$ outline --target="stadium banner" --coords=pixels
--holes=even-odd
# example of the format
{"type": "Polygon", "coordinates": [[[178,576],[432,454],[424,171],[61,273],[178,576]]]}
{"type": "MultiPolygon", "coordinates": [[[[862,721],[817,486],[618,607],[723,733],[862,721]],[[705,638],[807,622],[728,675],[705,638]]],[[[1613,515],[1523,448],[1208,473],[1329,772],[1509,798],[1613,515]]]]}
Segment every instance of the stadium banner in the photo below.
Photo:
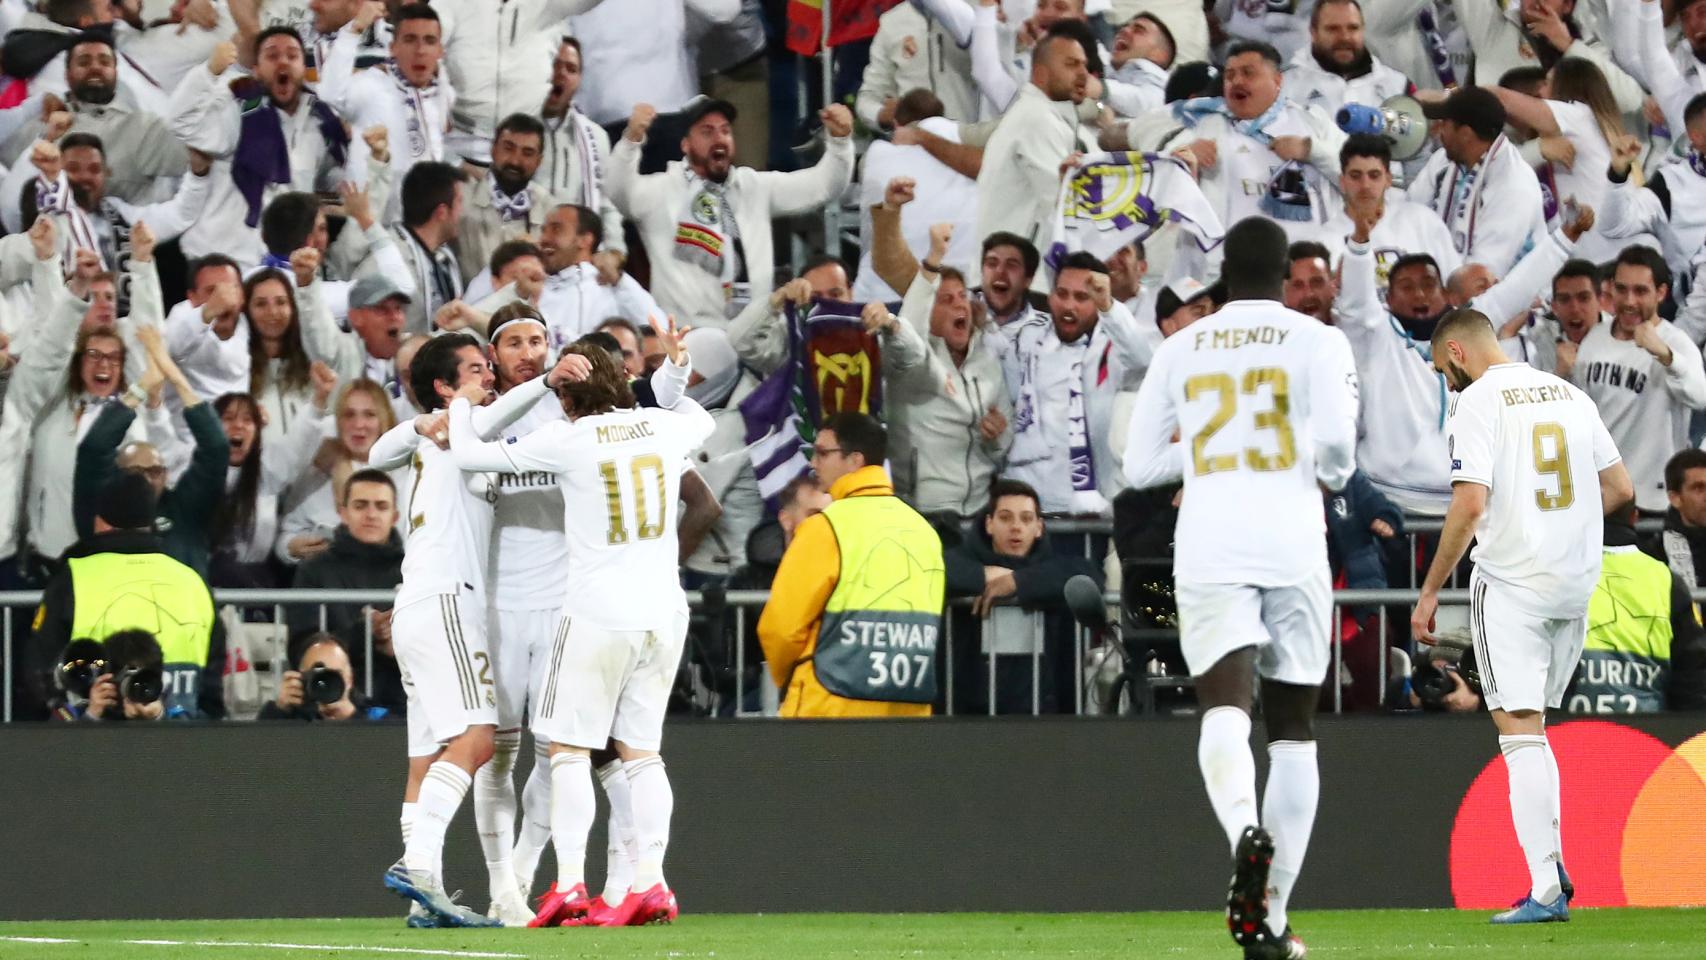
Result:
{"type": "MultiPolygon", "coordinates": [[[[1195,719],[944,718],[926,721],[684,721],[669,723],[665,749],[676,799],[666,871],[688,912],[1221,910],[1226,890],[1225,839],[1202,793],[1195,719]]],[[[382,889],[380,875],[399,855],[397,811],[405,773],[403,724],[43,724],[11,724],[0,739],[0,764],[14,775],[0,797],[10,869],[0,871],[0,920],[395,916],[401,928],[402,902],[382,889]]],[[[1528,887],[1515,839],[1495,733],[1486,716],[1320,717],[1320,812],[1294,909],[1504,907],[1528,887]]],[[[1565,855],[1582,906],[1706,904],[1706,716],[1676,714],[1549,724],[1562,775],[1565,855]]],[[[449,887],[480,887],[486,874],[467,803],[445,847],[449,887]]],[[[602,880],[602,856],[593,855],[589,885],[602,880]]],[[[602,816],[588,850],[604,850],[602,816]]]]}
{"type": "Polygon", "coordinates": [[[791,301],[785,305],[785,322],[789,337],[789,358],[739,405],[746,427],[745,439],[761,495],[768,501],[809,467],[805,453],[824,419],[837,412],[854,411],[882,418],[881,344],[875,335],[865,329],[860,318],[864,305],[815,299],[803,317],[791,301]]]}

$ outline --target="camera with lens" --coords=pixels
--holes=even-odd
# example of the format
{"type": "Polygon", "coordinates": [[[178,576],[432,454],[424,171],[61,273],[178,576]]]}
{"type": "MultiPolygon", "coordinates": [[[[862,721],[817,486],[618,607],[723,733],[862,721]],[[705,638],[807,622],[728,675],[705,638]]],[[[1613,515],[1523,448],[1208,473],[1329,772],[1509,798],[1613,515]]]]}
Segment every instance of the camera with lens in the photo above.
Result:
{"type": "Polygon", "coordinates": [[[164,676],[157,639],[144,631],[122,631],[108,637],[105,642],[84,638],[73,640],[62,653],[55,675],[56,685],[74,700],[84,702],[90,699],[94,687],[102,676],[111,675],[122,700],[139,705],[149,705],[160,700],[164,692],[164,676]]]}
{"type": "Polygon", "coordinates": [[[346,682],[341,672],[326,666],[321,662],[316,662],[302,673],[303,695],[307,702],[319,705],[327,705],[338,702],[344,697],[346,690],[346,682]]]}
{"type": "Polygon", "coordinates": [[[1451,674],[1457,674],[1472,693],[1482,696],[1482,684],[1473,647],[1443,642],[1433,647],[1419,652],[1418,660],[1411,674],[1411,689],[1425,709],[1444,709],[1444,700],[1455,688],[1451,674]]]}

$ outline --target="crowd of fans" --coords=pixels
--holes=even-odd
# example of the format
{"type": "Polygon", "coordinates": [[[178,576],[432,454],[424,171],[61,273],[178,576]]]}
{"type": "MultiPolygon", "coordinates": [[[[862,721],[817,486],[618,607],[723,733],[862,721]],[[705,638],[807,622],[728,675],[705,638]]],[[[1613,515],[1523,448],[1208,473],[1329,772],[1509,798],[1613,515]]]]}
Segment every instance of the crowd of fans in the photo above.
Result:
{"type": "MultiPolygon", "coordinates": [[[[1292,239],[1286,304],[1350,335],[1363,384],[1359,474],[1324,505],[1341,586],[1402,586],[1417,559],[1404,518],[1442,515],[1448,501],[1447,388],[1425,357],[1431,327],[1450,306],[1474,305],[1498,324],[1510,357],[1565,376],[1596,400],[1634,478],[1641,514],[1665,519],[1648,548],[1690,589],[1706,556],[1706,374],[1700,348],[1706,330],[1706,0],[993,0],[842,0],[883,10],[874,38],[835,50],[841,63],[866,61],[856,89],[816,112],[814,142],[792,170],[772,169],[771,138],[795,135],[771,83],[784,4],[725,0],[0,0],[0,450],[0,587],[66,591],[71,565],[116,541],[172,558],[214,587],[394,587],[409,519],[410,468],[369,470],[368,449],[386,429],[418,412],[407,371],[415,350],[441,330],[484,334],[493,311],[521,299],[544,313],[553,349],[596,335],[638,379],[663,361],[655,331],[668,315],[691,329],[692,395],[719,423],[694,465],[723,510],[682,564],[690,588],[767,587],[785,539],[825,496],[807,480],[761,495],[740,403],[788,359],[787,305],[852,300],[880,342],[890,469],[898,492],[943,531],[949,596],[977,598],[955,610],[960,709],[1071,710],[1080,678],[1060,588],[1067,577],[1116,568],[1130,626],[1169,627],[1167,568],[1175,491],[1123,491],[1119,458],[1130,402],[1156,346],[1224,302],[1218,263],[1171,224],[1107,257],[1050,258],[1062,178],[1085,153],[1133,149],[1185,165],[1221,223],[1267,215],[1292,239]],[[1433,134],[1420,155],[1398,157],[1383,137],[1340,130],[1338,109],[1408,93],[1424,104],[1433,134]],[[858,202],[860,243],[795,262],[779,221],[812,217],[845,199],[858,202]],[[1111,521],[1112,536],[1050,534],[1060,517],[1111,521]]],[[[289,610],[290,665],[268,713],[343,717],[394,714],[403,706],[385,608],[289,610]],[[331,712],[303,708],[304,675],[319,668],[347,678],[331,712]],[[374,690],[350,702],[372,635],[374,690]]],[[[1664,669],[1642,707],[1695,705],[1706,682],[1697,607],[1685,603],[1635,656],[1664,669]]],[[[701,617],[698,684],[721,692],[742,638],[724,618],[701,617]]],[[[188,715],[216,716],[226,629],[267,610],[218,617],[188,715]]],[[[69,609],[30,638],[20,675],[51,676],[76,622],[69,609]]],[[[1348,610],[1342,628],[1366,655],[1350,676],[1370,704],[1379,657],[1369,611],[1348,610]]],[[[18,712],[44,715],[66,698],[25,678],[18,712]]]]}

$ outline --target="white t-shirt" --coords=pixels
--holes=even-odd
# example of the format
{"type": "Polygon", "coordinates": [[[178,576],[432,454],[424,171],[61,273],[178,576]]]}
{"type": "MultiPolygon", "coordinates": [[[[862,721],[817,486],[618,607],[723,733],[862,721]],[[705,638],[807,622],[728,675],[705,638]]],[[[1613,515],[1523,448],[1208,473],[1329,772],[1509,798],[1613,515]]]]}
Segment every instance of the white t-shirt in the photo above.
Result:
{"type": "Polygon", "coordinates": [[[481,444],[473,435],[468,404],[459,400],[451,404],[451,449],[464,468],[519,473],[542,471],[554,474],[561,485],[568,559],[563,598],[563,615],[605,630],[665,630],[688,608],[680,583],[676,509],[682,468],[690,453],[712,434],[715,422],[697,403],[682,398],[673,409],[637,408],[548,423],[520,439],[481,444]]]}
{"type": "Polygon", "coordinates": [[[1490,367],[1482,377],[1456,397],[1447,427],[1452,481],[1476,483],[1490,488],[1487,508],[1477,524],[1473,561],[1482,576],[1516,588],[1527,613],[1542,617],[1571,618],[1585,616],[1600,571],[1604,520],[1597,472],[1621,461],[1618,451],[1591,398],[1567,382],[1521,363],[1510,362],[1490,367]]]}
{"type": "Polygon", "coordinates": [[[1129,483],[1139,489],[1182,478],[1185,486],[1176,531],[1175,576],[1191,582],[1287,586],[1316,575],[1327,563],[1323,501],[1318,482],[1340,490],[1353,472],[1359,383],[1349,343],[1342,332],[1271,301],[1236,301],[1162,342],[1137,395],[1123,465],[1129,483]]]}

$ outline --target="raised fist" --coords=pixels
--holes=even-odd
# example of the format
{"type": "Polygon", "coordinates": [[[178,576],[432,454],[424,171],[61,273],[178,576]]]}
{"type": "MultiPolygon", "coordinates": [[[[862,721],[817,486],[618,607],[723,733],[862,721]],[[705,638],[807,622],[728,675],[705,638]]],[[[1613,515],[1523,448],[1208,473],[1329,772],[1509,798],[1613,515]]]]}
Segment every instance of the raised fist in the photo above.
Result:
{"type": "Polygon", "coordinates": [[[321,259],[320,252],[312,247],[304,247],[298,249],[291,254],[290,265],[299,287],[308,287],[313,283],[317,275],[321,259]]]}
{"type": "Polygon", "coordinates": [[[656,119],[657,111],[655,107],[648,103],[637,103],[628,122],[624,137],[629,140],[636,143],[643,143],[651,126],[656,119]]]}
{"type": "Polygon", "coordinates": [[[50,217],[38,216],[28,233],[36,258],[41,261],[48,261],[56,256],[56,239],[55,228],[50,217]]]}
{"type": "Polygon", "coordinates": [[[853,126],[852,114],[844,104],[836,103],[828,106],[819,112],[819,116],[828,135],[834,138],[845,138],[851,134],[853,126]]]}
{"type": "Polygon", "coordinates": [[[884,207],[890,209],[897,209],[911,202],[915,197],[916,180],[909,177],[895,177],[889,181],[885,187],[883,202],[884,207]]]}
{"type": "Polygon", "coordinates": [[[362,136],[374,159],[384,163],[389,160],[388,139],[388,129],[383,125],[374,125],[363,130],[362,136]]]}
{"type": "Polygon", "coordinates": [[[43,178],[49,182],[56,181],[64,163],[59,149],[53,142],[47,140],[38,140],[31,146],[30,161],[38,170],[43,178]]]}
{"type": "Polygon", "coordinates": [[[230,41],[223,41],[216,45],[209,57],[207,63],[209,72],[216,77],[221,75],[238,60],[238,50],[236,44],[230,41]]]}
{"type": "Polygon", "coordinates": [[[131,262],[148,262],[152,261],[156,243],[155,235],[145,222],[139,220],[130,228],[131,262]]]}

